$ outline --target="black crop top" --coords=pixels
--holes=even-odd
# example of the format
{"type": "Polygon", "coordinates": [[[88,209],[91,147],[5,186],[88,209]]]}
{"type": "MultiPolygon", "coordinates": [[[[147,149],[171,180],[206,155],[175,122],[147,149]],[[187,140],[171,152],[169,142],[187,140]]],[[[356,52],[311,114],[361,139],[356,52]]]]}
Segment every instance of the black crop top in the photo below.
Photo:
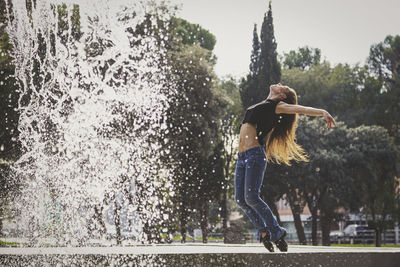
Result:
{"type": "Polygon", "coordinates": [[[267,140],[268,134],[280,121],[282,117],[278,114],[275,113],[276,105],[281,100],[274,100],[268,99],[251,106],[246,110],[242,124],[246,123],[250,123],[256,126],[257,136],[258,141],[261,145],[265,145],[267,140]]]}

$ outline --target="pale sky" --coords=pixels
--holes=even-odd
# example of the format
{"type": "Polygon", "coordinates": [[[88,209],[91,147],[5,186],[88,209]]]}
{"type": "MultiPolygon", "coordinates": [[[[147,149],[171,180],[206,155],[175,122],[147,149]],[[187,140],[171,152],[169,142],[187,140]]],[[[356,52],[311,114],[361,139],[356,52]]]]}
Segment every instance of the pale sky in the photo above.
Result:
{"type": "MultiPolygon", "coordinates": [[[[387,35],[400,35],[400,0],[272,0],[272,7],[275,36],[278,46],[278,53],[287,52],[306,45],[321,49],[322,57],[334,64],[341,63],[348,63],[353,65],[357,63],[364,63],[369,54],[370,45],[383,41],[387,35]]],[[[171,0],[171,3],[181,4],[181,10],[177,15],[192,23],[199,24],[216,36],[217,41],[214,52],[218,58],[215,70],[218,76],[231,75],[241,77],[248,73],[252,41],[253,26],[256,22],[259,33],[264,15],[268,8],[268,0],[171,0]]]]}

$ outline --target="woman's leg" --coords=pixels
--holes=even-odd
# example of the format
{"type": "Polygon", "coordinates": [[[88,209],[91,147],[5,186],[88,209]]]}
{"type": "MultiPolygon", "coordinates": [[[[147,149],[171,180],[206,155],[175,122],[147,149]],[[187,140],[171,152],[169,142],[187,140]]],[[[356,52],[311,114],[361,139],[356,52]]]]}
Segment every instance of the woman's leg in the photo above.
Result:
{"type": "Polygon", "coordinates": [[[275,242],[277,240],[283,235],[284,229],[279,226],[268,205],[261,199],[259,195],[264,176],[265,171],[267,163],[266,158],[264,153],[255,153],[254,155],[250,155],[247,161],[247,165],[245,169],[245,177],[246,177],[244,186],[245,196],[244,196],[246,204],[256,211],[263,220],[266,225],[267,230],[271,232],[271,242],[275,242]]]}
{"type": "Polygon", "coordinates": [[[245,202],[245,185],[246,163],[244,159],[238,159],[236,166],[235,175],[235,200],[237,204],[238,204],[248,217],[252,223],[257,229],[260,233],[262,232],[266,232],[266,228],[263,220],[257,212],[245,202]]]}

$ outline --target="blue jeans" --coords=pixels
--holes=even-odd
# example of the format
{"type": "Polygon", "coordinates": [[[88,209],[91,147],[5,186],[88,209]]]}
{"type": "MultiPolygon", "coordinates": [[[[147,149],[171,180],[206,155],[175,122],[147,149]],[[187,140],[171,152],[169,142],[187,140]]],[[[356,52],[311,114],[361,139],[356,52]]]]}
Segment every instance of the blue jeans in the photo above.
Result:
{"type": "Polygon", "coordinates": [[[236,202],[250,219],[259,232],[270,232],[271,236],[271,241],[273,242],[279,239],[282,235],[285,229],[279,226],[268,205],[260,198],[259,194],[267,164],[267,160],[264,146],[258,146],[238,153],[238,157],[235,174],[235,198],[236,202]]]}

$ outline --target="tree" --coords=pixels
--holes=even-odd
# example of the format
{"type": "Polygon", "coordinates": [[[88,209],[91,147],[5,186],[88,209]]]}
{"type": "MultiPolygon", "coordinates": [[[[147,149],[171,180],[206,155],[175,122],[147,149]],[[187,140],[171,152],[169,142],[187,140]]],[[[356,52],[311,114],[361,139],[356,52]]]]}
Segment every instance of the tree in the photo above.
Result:
{"type": "Polygon", "coordinates": [[[171,164],[175,177],[176,196],[174,198],[178,206],[180,226],[182,237],[182,242],[185,242],[186,229],[190,211],[198,207],[201,214],[201,224],[203,231],[203,236],[207,236],[204,221],[208,211],[207,202],[215,196],[215,191],[218,187],[212,184],[223,178],[219,170],[220,163],[218,163],[215,150],[219,143],[219,120],[222,115],[222,111],[226,104],[214,84],[216,79],[212,70],[213,66],[211,59],[212,52],[197,45],[189,46],[183,44],[180,51],[170,51],[170,61],[172,65],[172,73],[176,79],[177,93],[173,97],[173,101],[168,113],[167,123],[171,125],[168,137],[168,148],[171,164]],[[214,176],[217,172],[219,177],[214,176]],[[199,206],[198,203],[204,204],[199,206]]]}
{"type": "Polygon", "coordinates": [[[325,128],[324,121],[319,118],[311,119],[302,115],[299,120],[299,127],[297,131],[297,139],[299,144],[303,146],[309,156],[309,162],[294,162],[292,166],[275,165],[271,165],[267,171],[266,178],[267,187],[278,188],[276,196],[280,198],[284,193],[291,207],[298,236],[301,243],[306,243],[303,226],[299,216],[307,203],[312,215],[312,241],[313,245],[318,244],[317,235],[317,227],[318,217],[321,221],[321,226],[323,234],[323,245],[329,245],[329,235],[331,222],[337,217],[337,208],[344,205],[344,196],[348,195],[349,181],[345,175],[344,170],[343,150],[346,145],[346,126],[342,123],[338,123],[338,127],[331,131],[329,131],[325,128]]]}
{"type": "Polygon", "coordinates": [[[257,24],[254,24],[253,35],[253,40],[251,57],[250,62],[250,77],[257,77],[258,73],[259,75],[259,71],[260,49],[261,49],[260,45],[260,41],[258,35],[257,28],[257,24]]]}
{"type": "Polygon", "coordinates": [[[260,51],[260,43],[257,31],[257,27],[255,23],[253,33],[253,42],[251,56],[250,71],[246,78],[247,79],[242,79],[239,90],[242,104],[245,109],[258,100],[255,99],[262,99],[264,91],[259,91],[258,80],[259,69],[260,51]]]}
{"type": "Polygon", "coordinates": [[[300,217],[305,205],[303,180],[302,178],[306,173],[307,170],[306,163],[293,163],[292,166],[280,165],[271,162],[267,167],[267,169],[264,180],[265,180],[261,192],[263,197],[277,218],[279,224],[281,224],[279,214],[274,203],[285,196],[286,201],[290,204],[297,234],[300,244],[306,244],[307,242],[304,231],[304,228],[300,217]]]}
{"type": "Polygon", "coordinates": [[[173,34],[181,39],[181,43],[185,45],[195,45],[197,44],[206,49],[211,51],[214,49],[216,42],[216,37],[207,30],[203,28],[198,24],[191,23],[186,20],[179,18],[173,17],[171,20],[171,24],[175,26],[173,26],[175,34],[173,34]]]}
{"type": "Polygon", "coordinates": [[[262,25],[260,38],[261,42],[259,65],[259,78],[260,87],[265,90],[264,92],[269,93],[269,85],[280,82],[281,78],[281,67],[278,61],[277,56],[277,45],[274,34],[274,30],[272,14],[271,1],[269,4],[269,9],[267,15],[264,15],[264,20],[262,25]]]}
{"type": "Polygon", "coordinates": [[[377,232],[377,246],[380,242],[380,235],[393,221],[396,216],[395,174],[398,157],[392,141],[386,131],[382,127],[372,126],[362,126],[355,128],[347,128],[345,124],[338,122],[337,127],[329,131],[324,127],[324,121],[320,119],[312,119],[301,116],[299,122],[299,128],[297,132],[298,141],[305,149],[309,155],[310,163],[296,163],[289,167],[272,165],[269,169],[268,184],[281,185],[280,194],[285,194],[291,206],[299,239],[302,240],[302,230],[298,219],[296,223],[297,214],[306,201],[312,215],[312,241],[314,245],[318,244],[316,233],[318,217],[321,223],[323,245],[330,245],[329,234],[332,222],[342,217],[337,208],[341,207],[351,211],[357,211],[362,207],[366,207],[365,211],[370,214],[372,219],[370,225],[374,226],[377,232]]]}
{"type": "Polygon", "coordinates": [[[241,99],[244,109],[246,109],[250,106],[266,98],[269,92],[269,85],[280,82],[281,76],[281,68],[277,58],[277,54],[276,50],[277,46],[274,35],[274,31],[272,13],[271,3],[269,3],[269,8],[268,13],[264,15],[260,38],[261,42],[258,41],[257,29],[255,24],[253,32],[253,48],[251,56],[250,72],[245,79],[242,80],[240,88],[241,99]]]}
{"type": "Polygon", "coordinates": [[[396,217],[396,200],[395,189],[396,163],[398,159],[398,155],[393,143],[392,139],[388,134],[387,130],[378,126],[360,126],[349,131],[348,136],[349,140],[352,145],[346,150],[347,168],[354,180],[353,199],[357,201],[359,208],[365,206],[364,212],[371,216],[371,221],[368,223],[375,228],[376,234],[376,246],[381,246],[381,233],[391,225],[396,217]]]}
{"type": "Polygon", "coordinates": [[[394,36],[388,35],[383,42],[378,43],[371,46],[370,50],[370,54],[368,59],[368,63],[371,70],[377,74],[379,78],[383,79],[388,83],[394,83],[400,75],[400,36],[398,35],[394,36]]]}
{"type": "Polygon", "coordinates": [[[207,242],[207,229],[209,221],[208,213],[210,201],[219,201],[221,193],[224,187],[223,162],[222,152],[224,148],[222,144],[221,125],[221,119],[228,102],[225,92],[216,84],[217,80],[213,71],[215,60],[212,50],[215,44],[215,36],[198,25],[179,18],[172,18],[169,25],[170,37],[178,36],[180,38],[170,38],[166,45],[169,50],[168,59],[172,66],[171,77],[176,86],[176,92],[171,96],[173,104],[168,111],[167,122],[171,127],[168,136],[168,147],[169,155],[164,159],[171,167],[176,178],[175,181],[176,193],[171,199],[176,205],[176,211],[179,215],[179,225],[182,237],[182,242],[185,242],[187,228],[191,219],[199,219],[203,235],[203,242],[207,242]]]}
{"type": "Polygon", "coordinates": [[[324,121],[319,118],[311,119],[304,116],[300,121],[299,125],[298,136],[299,143],[304,147],[309,156],[310,162],[302,164],[307,169],[299,173],[303,176],[297,178],[301,179],[299,189],[307,203],[312,215],[312,242],[314,245],[318,243],[316,234],[317,226],[317,218],[320,217],[322,232],[322,241],[323,245],[330,245],[329,235],[331,223],[336,216],[336,209],[342,205],[340,201],[342,196],[346,195],[346,188],[348,188],[348,181],[344,174],[342,153],[343,149],[346,145],[346,126],[342,123],[338,123],[334,130],[330,131],[326,129],[324,121]]]}
{"type": "Polygon", "coordinates": [[[311,106],[325,109],[336,116],[350,127],[355,127],[361,124],[374,124],[374,103],[376,99],[370,99],[376,91],[379,84],[369,75],[364,67],[355,66],[353,67],[347,64],[338,64],[333,67],[326,61],[316,65],[312,65],[308,70],[300,70],[299,68],[285,69],[283,71],[282,82],[295,89],[301,105],[311,106]]]}
{"type": "Polygon", "coordinates": [[[382,83],[381,93],[379,98],[379,107],[374,111],[378,113],[383,113],[380,117],[378,124],[388,129],[390,135],[395,137],[396,144],[400,144],[400,121],[399,116],[389,116],[386,114],[400,114],[400,39],[399,35],[394,36],[388,35],[383,42],[371,46],[368,61],[368,65],[372,72],[376,74],[382,83]]]}
{"type": "Polygon", "coordinates": [[[236,143],[241,121],[241,117],[243,112],[240,98],[238,81],[231,77],[220,81],[219,86],[226,94],[229,102],[222,118],[221,125],[221,134],[223,146],[222,151],[224,178],[223,182],[221,186],[222,190],[222,194],[220,202],[222,222],[223,232],[225,241],[226,235],[227,224],[228,218],[228,209],[227,205],[228,195],[232,196],[234,192],[229,192],[234,188],[232,179],[235,174],[235,162],[237,150],[237,145],[236,143]]]}
{"type": "Polygon", "coordinates": [[[288,52],[290,53],[284,53],[283,60],[283,66],[288,69],[297,68],[304,71],[305,70],[309,69],[312,65],[316,65],[320,64],[321,56],[321,50],[317,48],[311,48],[307,46],[299,47],[298,51],[292,50],[288,52]]]}

